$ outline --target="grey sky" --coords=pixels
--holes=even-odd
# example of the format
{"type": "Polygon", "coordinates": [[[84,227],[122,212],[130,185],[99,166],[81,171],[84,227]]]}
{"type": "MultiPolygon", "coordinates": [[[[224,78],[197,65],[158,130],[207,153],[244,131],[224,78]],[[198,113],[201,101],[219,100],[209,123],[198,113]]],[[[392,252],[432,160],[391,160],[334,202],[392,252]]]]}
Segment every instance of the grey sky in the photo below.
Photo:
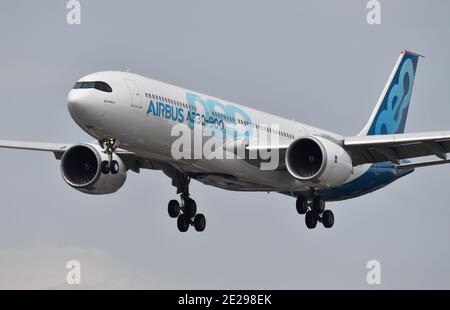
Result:
{"type": "MultiPolygon", "coordinates": [[[[3,1],[0,13],[0,138],[60,142],[82,142],[90,139],[70,118],[66,105],[66,95],[78,77],[104,69],[127,70],[157,79],[347,135],[356,134],[365,124],[401,50],[407,48],[425,55],[419,64],[406,131],[411,132],[449,129],[450,102],[448,98],[450,61],[450,2],[445,0],[424,1],[412,0],[382,1],[382,24],[375,26],[366,24],[366,0],[328,1],[92,1],[82,1],[82,25],[66,25],[66,1],[3,1]]],[[[199,209],[208,216],[205,233],[179,233],[174,220],[167,216],[167,202],[177,196],[168,178],[159,171],[144,171],[138,175],[130,172],[126,185],[116,194],[98,197],[81,194],[64,183],[52,154],[0,149],[2,167],[0,217],[0,288],[65,288],[66,261],[77,258],[82,264],[83,287],[102,288],[256,289],[373,288],[366,283],[366,261],[377,258],[382,266],[382,288],[450,288],[450,215],[449,166],[423,168],[384,189],[357,199],[327,204],[335,213],[336,221],[334,229],[307,230],[302,216],[296,215],[294,199],[277,194],[228,192],[193,182],[191,191],[199,209]]]]}

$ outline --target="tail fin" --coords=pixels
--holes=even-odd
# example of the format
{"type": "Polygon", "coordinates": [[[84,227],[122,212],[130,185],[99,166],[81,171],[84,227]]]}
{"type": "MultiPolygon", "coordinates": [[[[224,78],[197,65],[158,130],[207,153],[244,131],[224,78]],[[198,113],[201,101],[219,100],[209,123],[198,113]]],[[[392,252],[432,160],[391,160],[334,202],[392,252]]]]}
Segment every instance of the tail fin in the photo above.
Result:
{"type": "Polygon", "coordinates": [[[394,68],[371,116],[368,122],[364,128],[359,134],[360,136],[367,135],[379,135],[403,133],[407,117],[414,81],[418,60],[422,56],[406,50],[402,51],[394,68]]]}

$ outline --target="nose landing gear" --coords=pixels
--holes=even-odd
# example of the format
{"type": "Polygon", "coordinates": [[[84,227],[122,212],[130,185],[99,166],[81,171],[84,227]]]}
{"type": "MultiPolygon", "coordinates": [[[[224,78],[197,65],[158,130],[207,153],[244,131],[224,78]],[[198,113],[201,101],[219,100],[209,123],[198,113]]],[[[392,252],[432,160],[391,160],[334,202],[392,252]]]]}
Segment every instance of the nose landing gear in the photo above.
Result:
{"type": "Polygon", "coordinates": [[[119,145],[120,143],[118,139],[110,138],[106,138],[98,141],[99,145],[104,149],[104,154],[105,152],[108,156],[108,160],[102,161],[101,166],[101,172],[104,174],[112,173],[113,174],[117,174],[120,168],[119,163],[115,160],[113,160],[113,154],[119,145]]]}

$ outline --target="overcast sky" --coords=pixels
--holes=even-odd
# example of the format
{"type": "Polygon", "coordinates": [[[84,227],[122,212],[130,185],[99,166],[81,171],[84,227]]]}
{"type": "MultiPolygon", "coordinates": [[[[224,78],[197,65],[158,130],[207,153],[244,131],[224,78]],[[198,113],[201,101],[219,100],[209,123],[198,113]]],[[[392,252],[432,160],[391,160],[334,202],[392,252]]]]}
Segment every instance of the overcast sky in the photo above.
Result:
{"type": "MultiPolygon", "coordinates": [[[[328,1],[167,1],[82,1],[81,25],[66,24],[66,1],[2,1],[0,13],[0,138],[52,142],[81,142],[91,140],[72,120],[67,110],[66,96],[76,80],[89,73],[102,70],[127,70],[346,135],[357,134],[368,118],[401,50],[407,48],[425,55],[419,64],[406,128],[407,132],[449,130],[450,2],[446,0],[421,1],[415,0],[381,1],[382,25],[366,24],[366,0],[328,1]]],[[[296,214],[294,199],[279,194],[230,192],[193,182],[191,192],[199,209],[208,219],[205,233],[180,233],[167,213],[167,201],[177,197],[168,177],[157,171],[130,172],[125,186],[113,195],[91,196],[80,193],[66,185],[60,175],[59,164],[50,153],[0,149],[1,170],[0,189],[0,288],[65,288],[66,264],[71,258],[81,261],[83,288],[209,289],[363,289],[450,288],[450,190],[450,166],[422,168],[382,190],[356,199],[328,204],[335,214],[335,226],[329,231],[320,226],[312,232],[305,227],[304,217],[296,214]],[[375,287],[366,284],[366,262],[373,259],[380,261],[382,285],[375,287]]]]}

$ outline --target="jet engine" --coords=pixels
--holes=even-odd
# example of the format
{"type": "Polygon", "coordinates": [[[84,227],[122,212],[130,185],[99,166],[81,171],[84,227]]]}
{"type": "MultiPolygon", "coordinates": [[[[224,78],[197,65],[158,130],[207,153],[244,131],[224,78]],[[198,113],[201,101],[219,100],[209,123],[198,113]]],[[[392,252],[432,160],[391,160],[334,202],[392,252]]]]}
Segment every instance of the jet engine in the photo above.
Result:
{"type": "Polygon", "coordinates": [[[108,160],[108,156],[99,146],[92,144],[79,144],[71,147],[62,155],[60,168],[62,176],[65,182],[74,188],[84,193],[91,194],[107,194],[116,192],[124,183],[126,179],[126,174],[127,170],[124,163],[117,154],[113,154],[111,163],[108,160]]]}
{"type": "Polygon", "coordinates": [[[314,186],[328,187],[340,185],[347,181],[352,172],[352,161],[348,153],[339,145],[323,137],[311,136],[303,137],[291,143],[287,150],[285,160],[288,171],[297,179],[310,183],[314,186]]]}

